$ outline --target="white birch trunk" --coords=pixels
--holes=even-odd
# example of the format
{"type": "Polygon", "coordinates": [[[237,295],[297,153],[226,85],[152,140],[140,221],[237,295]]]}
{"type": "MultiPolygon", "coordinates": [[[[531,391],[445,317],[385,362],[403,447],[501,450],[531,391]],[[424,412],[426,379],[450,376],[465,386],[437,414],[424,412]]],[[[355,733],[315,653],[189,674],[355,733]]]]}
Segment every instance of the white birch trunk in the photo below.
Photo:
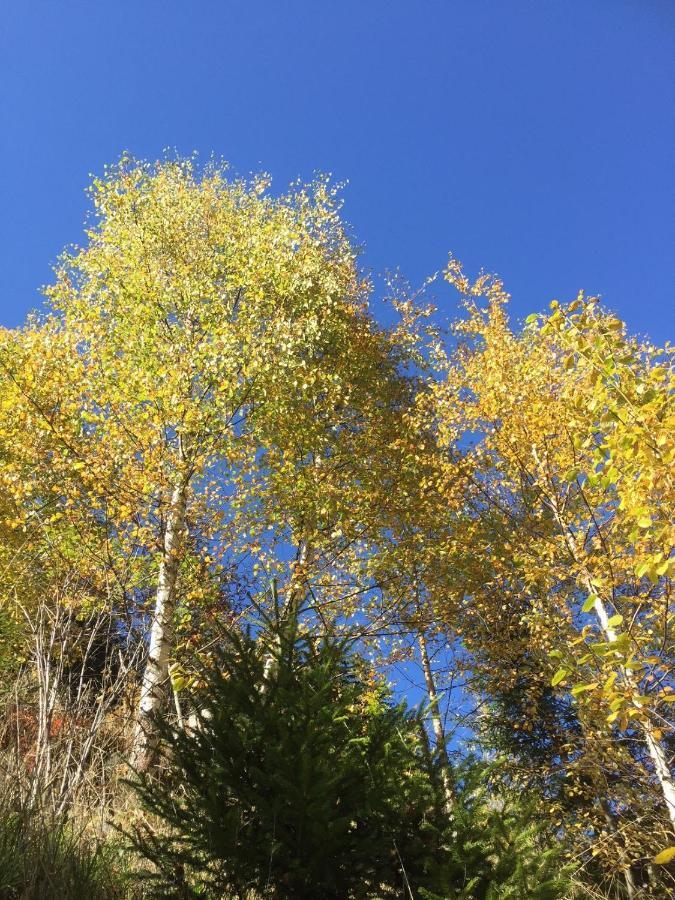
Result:
{"type": "Polygon", "coordinates": [[[188,482],[183,478],[173,491],[168,511],[164,535],[162,555],[159,566],[156,599],[151,628],[147,660],[143,676],[132,755],[132,764],[139,771],[146,771],[154,764],[157,748],[156,717],[160,712],[166,696],[169,673],[169,662],[173,639],[173,618],[176,602],[176,588],[180,558],[180,547],[185,526],[186,495],[188,482]]]}
{"type": "Polygon", "coordinates": [[[450,810],[454,798],[454,794],[444,726],[441,715],[438,694],[428,652],[426,638],[423,632],[418,632],[418,640],[426,688],[429,699],[430,716],[435,740],[436,748],[441,765],[441,780],[444,796],[446,811],[450,810]]]}
{"type": "MultiPolygon", "coordinates": [[[[675,783],[669,768],[665,752],[661,743],[655,736],[653,725],[648,721],[641,722],[648,751],[653,763],[656,776],[662,791],[670,819],[675,830],[675,783]]],[[[593,607],[607,641],[611,642],[617,640],[617,633],[609,624],[609,619],[603,601],[597,596],[593,607]]],[[[629,684],[633,680],[630,672],[624,669],[624,678],[629,684]]]]}
{"type": "MultiPolygon", "coordinates": [[[[675,785],[663,747],[654,734],[654,727],[648,720],[641,723],[648,752],[653,763],[656,776],[660,786],[671,823],[675,830],[675,785]]],[[[609,618],[602,599],[596,594],[594,609],[604,635],[608,642],[615,641],[618,633],[609,625],[609,618]]],[[[549,506],[557,522],[566,541],[569,552],[575,563],[579,564],[577,553],[570,539],[569,530],[565,524],[556,503],[548,500],[549,506]]],[[[589,595],[595,594],[588,569],[584,576],[584,582],[589,595]]],[[[629,670],[623,669],[623,676],[627,684],[633,683],[633,676],[629,670]]],[[[532,450],[535,461],[541,465],[534,445],[532,450]]]]}

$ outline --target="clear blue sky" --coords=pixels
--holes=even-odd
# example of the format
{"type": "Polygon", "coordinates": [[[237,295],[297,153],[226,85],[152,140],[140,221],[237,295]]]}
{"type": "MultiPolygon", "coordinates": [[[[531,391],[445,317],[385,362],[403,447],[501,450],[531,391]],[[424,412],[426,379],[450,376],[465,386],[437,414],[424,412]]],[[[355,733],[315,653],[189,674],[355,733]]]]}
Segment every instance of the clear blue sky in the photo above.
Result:
{"type": "Polygon", "coordinates": [[[319,169],[349,180],[345,212],[365,249],[364,263],[377,271],[398,266],[413,282],[442,266],[450,249],[471,269],[498,270],[514,295],[513,312],[518,318],[583,289],[598,293],[636,330],[660,342],[673,337],[675,279],[675,0],[307,0],[87,0],[5,0],[0,27],[0,259],[2,266],[0,324],[15,325],[40,301],[36,288],[50,279],[50,264],[64,245],[81,239],[87,177],[126,151],[154,158],[167,147],[227,157],[240,173],[261,168],[272,173],[277,187],[319,169]]]}

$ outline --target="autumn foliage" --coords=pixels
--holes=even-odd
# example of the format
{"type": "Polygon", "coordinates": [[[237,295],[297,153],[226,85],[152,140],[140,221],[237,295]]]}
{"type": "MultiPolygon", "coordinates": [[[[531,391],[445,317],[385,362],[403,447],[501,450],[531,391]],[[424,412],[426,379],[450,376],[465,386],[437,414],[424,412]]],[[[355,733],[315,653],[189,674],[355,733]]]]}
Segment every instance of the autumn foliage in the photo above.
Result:
{"type": "MultiPolygon", "coordinates": [[[[475,752],[492,760],[489,791],[527,794],[542,841],[564,844],[573,896],[666,897],[673,884],[668,862],[675,856],[675,685],[673,681],[673,436],[672,348],[638,340],[598,299],[581,295],[513,328],[504,286],[492,275],[470,280],[454,258],[418,292],[388,284],[389,327],[371,312],[373,292],[341,216],[338,192],[323,178],[276,197],[267,178],[233,179],[223,165],[177,160],[148,164],[125,157],[90,187],[94,211],[83,246],[63,254],[47,292],[48,312],[0,335],[0,666],[6,686],[2,753],[22,757],[30,795],[49,793],[62,812],[127,761],[152,778],[167,721],[185,729],[201,685],[193,660],[215,666],[214,641],[224,628],[244,634],[254,608],[283,619],[304,605],[316,641],[354,628],[375,680],[415,671],[409,703],[423,702],[429,753],[440,761],[436,809],[451,820],[463,760],[475,752]],[[65,782],[48,750],[70,721],[96,723],[69,745],[65,782]],[[461,298],[461,316],[446,330],[431,301],[449,287],[461,298]]],[[[260,671],[269,675],[274,646],[260,671]]]]}

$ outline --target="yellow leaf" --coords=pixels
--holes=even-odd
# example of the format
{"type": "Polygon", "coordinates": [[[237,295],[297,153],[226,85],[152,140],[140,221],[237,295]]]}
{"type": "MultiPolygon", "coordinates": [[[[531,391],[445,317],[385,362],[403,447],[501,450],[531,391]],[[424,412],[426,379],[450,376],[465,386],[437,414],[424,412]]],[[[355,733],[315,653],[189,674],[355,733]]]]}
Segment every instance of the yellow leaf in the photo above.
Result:
{"type": "Polygon", "coordinates": [[[666,865],[670,863],[675,857],[675,846],[669,846],[663,850],[653,858],[653,863],[661,865],[666,865]]]}

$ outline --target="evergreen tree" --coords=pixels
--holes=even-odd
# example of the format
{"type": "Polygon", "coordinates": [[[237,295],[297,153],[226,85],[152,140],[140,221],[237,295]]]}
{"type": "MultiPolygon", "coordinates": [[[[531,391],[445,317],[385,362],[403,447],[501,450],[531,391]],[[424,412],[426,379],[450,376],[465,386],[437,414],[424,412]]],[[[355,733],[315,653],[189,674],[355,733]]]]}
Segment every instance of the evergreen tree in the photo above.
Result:
{"type": "Polygon", "coordinates": [[[180,731],[161,723],[167,767],[160,776],[141,775],[136,786],[147,811],[160,819],[158,827],[137,828],[132,842],[155,867],[151,876],[161,897],[271,896],[284,898],[396,896],[462,898],[560,897],[561,880],[554,875],[558,859],[515,811],[480,788],[484,768],[470,764],[460,777],[456,806],[448,819],[438,798],[439,780],[420,738],[420,718],[402,705],[394,705],[376,679],[364,678],[364,662],[350,650],[350,639],[333,636],[311,637],[294,616],[269,634],[227,633],[217,654],[199,673],[197,728],[180,731]]]}
{"type": "Polygon", "coordinates": [[[249,634],[225,634],[217,657],[199,674],[205,685],[199,692],[198,729],[176,732],[165,724],[161,727],[170,763],[167,774],[158,779],[142,775],[138,788],[145,807],[170,825],[170,830],[136,831],[135,844],[156,865],[158,893],[162,896],[245,896],[248,890],[279,897],[323,897],[372,896],[383,883],[400,889],[423,868],[425,826],[433,808],[431,781],[422,766],[416,717],[402,706],[387,703],[381,687],[357,678],[358,659],[348,653],[349,640],[328,636],[316,640],[299,631],[296,617],[266,642],[249,634]],[[260,650],[263,644],[277,657],[271,676],[265,681],[266,654],[260,650]]]}

